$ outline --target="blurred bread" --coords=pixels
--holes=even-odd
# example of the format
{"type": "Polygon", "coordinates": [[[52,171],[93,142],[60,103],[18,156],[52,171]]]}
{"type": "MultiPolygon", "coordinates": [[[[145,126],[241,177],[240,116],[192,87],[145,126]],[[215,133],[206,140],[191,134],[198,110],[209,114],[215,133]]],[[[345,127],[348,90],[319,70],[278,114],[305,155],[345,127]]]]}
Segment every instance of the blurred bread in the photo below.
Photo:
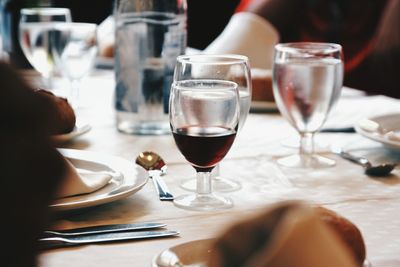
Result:
{"type": "Polygon", "coordinates": [[[114,56],[114,44],[111,42],[107,42],[109,43],[104,43],[100,48],[99,55],[102,57],[109,58],[113,58],[114,56]]]}
{"type": "Polygon", "coordinates": [[[252,86],[252,101],[265,101],[274,102],[274,99],[272,87],[272,71],[268,69],[251,68],[252,86]]]}
{"type": "MultiPolygon", "coordinates": [[[[215,242],[211,250],[208,261],[208,267],[230,267],[259,266],[266,267],[270,265],[262,263],[264,260],[275,266],[271,261],[271,255],[281,248],[282,243],[277,242],[280,238],[287,239],[286,232],[290,228],[284,228],[289,222],[299,221],[299,217],[291,216],[298,212],[303,213],[308,211],[311,212],[320,225],[326,225],[325,230],[331,229],[328,234],[332,237],[336,236],[334,244],[340,245],[340,249],[338,250],[331,246],[332,239],[320,239],[314,237],[321,235],[321,229],[310,229],[310,225],[306,225],[302,230],[309,233],[304,233],[310,240],[305,240],[298,238],[296,243],[292,245],[301,246],[287,253],[293,256],[299,253],[303,258],[301,259],[302,263],[296,266],[303,266],[306,258],[311,259],[316,256],[323,257],[323,254],[319,255],[308,254],[308,255],[301,254],[304,250],[303,246],[307,247],[306,243],[313,239],[318,245],[318,242],[327,242],[316,250],[320,253],[328,253],[327,256],[339,259],[344,254],[338,255],[334,253],[339,251],[344,252],[347,260],[351,262],[351,266],[362,266],[365,259],[365,247],[363,239],[359,230],[352,222],[332,211],[322,207],[310,208],[299,203],[293,202],[283,202],[276,205],[262,213],[258,214],[254,217],[246,219],[229,227],[215,242]]],[[[293,259],[292,263],[301,260],[299,259],[293,259]]],[[[281,263],[289,261],[282,259],[281,263]]],[[[325,266],[333,266],[329,264],[325,266]]]]}
{"type": "Polygon", "coordinates": [[[366,250],[364,241],[360,231],[352,222],[342,216],[331,210],[327,209],[323,207],[316,207],[315,209],[321,219],[331,227],[338,235],[343,242],[348,246],[352,253],[358,265],[358,266],[362,266],[366,256],[366,250]]]}
{"type": "Polygon", "coordinates": [[[66,99],[61,97],[56,96],[51,92],[42,89],[38,89],[34,92],[43,96],[47,99],[54,104],[55,110],[49,111],[49,112],[53,118],[53,122],[50,129],[50,135],[54,135],[63,134],[71,132],[74,128],[76,123],[76,117],[73,109],[66,99]]]}

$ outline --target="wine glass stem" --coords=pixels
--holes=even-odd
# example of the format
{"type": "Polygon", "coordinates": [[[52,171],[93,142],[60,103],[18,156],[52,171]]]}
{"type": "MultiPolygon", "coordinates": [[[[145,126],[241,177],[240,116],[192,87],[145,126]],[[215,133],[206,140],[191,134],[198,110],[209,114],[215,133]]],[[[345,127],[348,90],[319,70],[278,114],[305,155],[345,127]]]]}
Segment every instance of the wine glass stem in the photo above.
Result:
{"type": "Polygon", "coordinates": [[[207,195],[211,194],[211,172],[202,172],[198,171],[196,176],[197,182],[196,193],[199,195],[207,195]]]}
{"type": "Polygon", "coordinates": [[[300,150],[299,152],[301,157],[308,158],[309,158],[313,155],[314,151],[314,133],[307,132],[305,133],[300,133],[300,150]]]}

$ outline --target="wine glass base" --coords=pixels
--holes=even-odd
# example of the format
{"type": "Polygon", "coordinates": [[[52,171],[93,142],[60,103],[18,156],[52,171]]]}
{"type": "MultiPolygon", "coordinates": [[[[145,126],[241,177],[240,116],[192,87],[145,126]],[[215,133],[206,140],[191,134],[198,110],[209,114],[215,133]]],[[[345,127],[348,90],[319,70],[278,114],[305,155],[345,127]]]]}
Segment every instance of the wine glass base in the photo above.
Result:
{"type": "MultiPolygon", "coordinates": [[[[231,192],[240,190],[242,188],[241,183],[235,180],[229,179],[218,176],[216,177],[212,177],[212,191],[217,192],[231,192]]],[[[187,179],[183,180],[180,184],[180,187],[188,191],[195,192],[196,190],[196,179],[194,178],[189,178],[191,179],[187,179]]]]}
{"type": "Polygon", "coordinates": [[[226,178],[219,176],[212,178],[212,185],[213,191],[220,192],[231,192],[240,190],[242,188],[241,183],[235,180],[226,178]]]}
{"type": "Polygon", "coordinates": [[[299,155],[293,155],[277,159],[278,164],[285,167],[294,168],[311,168],[309,169],[324,168],[332,167],[337,163],[333,160],[319,155],[313,155],[309,156],[299,155]]]}
{"type": "MultiPolygon", "coordinates": [[[[288,138],[281,141],[282,146],[289,148],[291,148],[298,149],[300,146],[300,140],[297,138],[288,138]]],[[[318,136],[316,136],[315,139],[316,139],[314,142],[314,150],[317,151],[321,150],[325,150],[329,148],[329,144],[327,144],[318,140],[318,136]]]]}
{"type": "Polygon", "coordinates": [[[213,194],[205,195],[199,195],[194,193],[192,194],[188,194],[177,197],[174,199],[174,203],[177,207],[189,210],[204,211],[211,211],[227,209],[233,207],[233,203],[231,199],[225,197],[219,196],[213,194]]]}

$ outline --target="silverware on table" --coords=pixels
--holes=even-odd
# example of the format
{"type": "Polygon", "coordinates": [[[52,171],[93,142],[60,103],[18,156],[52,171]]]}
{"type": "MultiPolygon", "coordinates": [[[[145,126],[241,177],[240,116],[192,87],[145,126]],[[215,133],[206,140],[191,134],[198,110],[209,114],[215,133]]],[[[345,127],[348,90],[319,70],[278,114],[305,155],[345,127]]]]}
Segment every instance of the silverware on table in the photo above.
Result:
{"type": "Polygon", "coordinates": [[[386,176],[390,174],[393,169],[397,166],[397,164],[387,163],[376,165],[372,165],[372,164],[367,158],[363,157],[356,156],[344,151],[339,148],[333,148],[332,151],[337,154],[343,158],[360,165],[364,167],[365,173],[366,174],[370,176],[386,176]]]}
{"type": "Polygon", "coordinates": [[[325,133],[354,133],[356,132],[354,127],[341,127],[339,128],[323,128],[318,132],[325,133]]]}
{"type": "Polygon", "coordinates": [[[163,201],[172,201],[174,198],[170,192],[167,186],[160,176],[166,173],[167,167],[164,160],[159,155],[154,152],[150,151],[146,151],[139,154],[139,155],[136,159],[136,163],[141,166],[148,171],[149,176],[152,180],[155,188],[159,196],[159,199],[163,201]]]}
{"type": "Polygon", "coordinates": [[[124,241],[141,239],[166,237],[179,235],[179,231],[160,230],[152,231],[140,231],[126,232],[106,233],[85,235],[64,237],[55,236],[53,237],[47,237],[39,239],[39,244],[42,249],[59,247],[88,244],[108,242],[124,241]]]}
{"type": "Polygon", "coordinates": [[[117,232],[124,232],[138,230],[152,229],[164,227],[167,225],[163,223],[157,223],[149,222],[147,223],[142,223],[122,224],[118,224],[104,225],[94,226],[64,230],[47,230],[43,232],[45,237],[51,237],[55,236],[64,237],[84,235],[117,232]]]}

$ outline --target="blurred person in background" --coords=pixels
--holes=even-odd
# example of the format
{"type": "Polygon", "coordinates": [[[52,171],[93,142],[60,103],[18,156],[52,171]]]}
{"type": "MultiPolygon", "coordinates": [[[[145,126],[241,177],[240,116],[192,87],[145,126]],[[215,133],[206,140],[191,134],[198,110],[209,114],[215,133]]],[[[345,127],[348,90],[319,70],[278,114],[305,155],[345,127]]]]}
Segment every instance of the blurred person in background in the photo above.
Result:
{"type": "Polygon", "coordinates": [[[252,67],[272,68],[273,50],[274,45],[279,42],[295,42],[299,41],[316,42],[329,42],[338,43],[343,46],[345,65],[344,85],[365,91],[370,94],[381,94],[400,98],[400,29],[400,0],[394,0],[299,0],[295,1],[287,0],[242,0],[238,6],[235,13],[222,33],[204,50],[208,53],[240,53],[249,56],[252,67]]]}
{"type": "Polygon", "coordinates": [[[237,6],[241,0],[187,0],[188,6],[188,46],[194,48],[202,50],[218,36],[222,32],[234,13],[237,6]]]}
{"type": "MultiPolygon", "coordinates": [[[[30,64],[25,58],[20,48],[17,40],[18,36],[17,28],[19,17],[19,11],[22,7],[33,6],[45,3],[47,5],[55,7],[63,7],[71,9],[72,20],[76,22],[84,22],[100,24],[109,16],[113,14],[113,0],[99,0],[95,1],[95,9],[92,1],[72,0],[39,0],[30,2],[26,0],[2,0],[1,5],[1,11],[3,14],[3,20],[9,22],[2,26],[9,27],[8,38],[14,39],[12,45],[16,47],[7,48],[15,54],[11,54],[11,61],[16,66],[20,68],[31,68],[30,64]]],[[[187,0],[188,8],[188,27],[188,46],[194,48],[202,50],[221,33],[233,14],[240,0],[187,0]],[[212,25],[212,27],[206,26],[207,25],[212,25]]]]}
{"type": "Polygon", "coordinates": [[[93,1],[71,0],[51,0],[51,5],[55,7],[65,7],[70,9],[72,18],[72,21],[76,22],[80,22],[93,23],[99,24],[109,16],[112,12],[113,4],[114,0],[99,0],[93,1]]]}
{"type": "MultiPolygon", "coordinates": [[[[233,14],[240,0],[187,0],[188,9],[188,46],[198,49],[203,49],[220,34],[233,14]]],[[[73,21],[88,22],[100,24],[104,20],[113,13],[113,0],[96,0],[96,8],[93,8],[93,3],[90,1],[74,0],[52,0],[52,6],[65,7],[70,8],[73,21]]]]}

